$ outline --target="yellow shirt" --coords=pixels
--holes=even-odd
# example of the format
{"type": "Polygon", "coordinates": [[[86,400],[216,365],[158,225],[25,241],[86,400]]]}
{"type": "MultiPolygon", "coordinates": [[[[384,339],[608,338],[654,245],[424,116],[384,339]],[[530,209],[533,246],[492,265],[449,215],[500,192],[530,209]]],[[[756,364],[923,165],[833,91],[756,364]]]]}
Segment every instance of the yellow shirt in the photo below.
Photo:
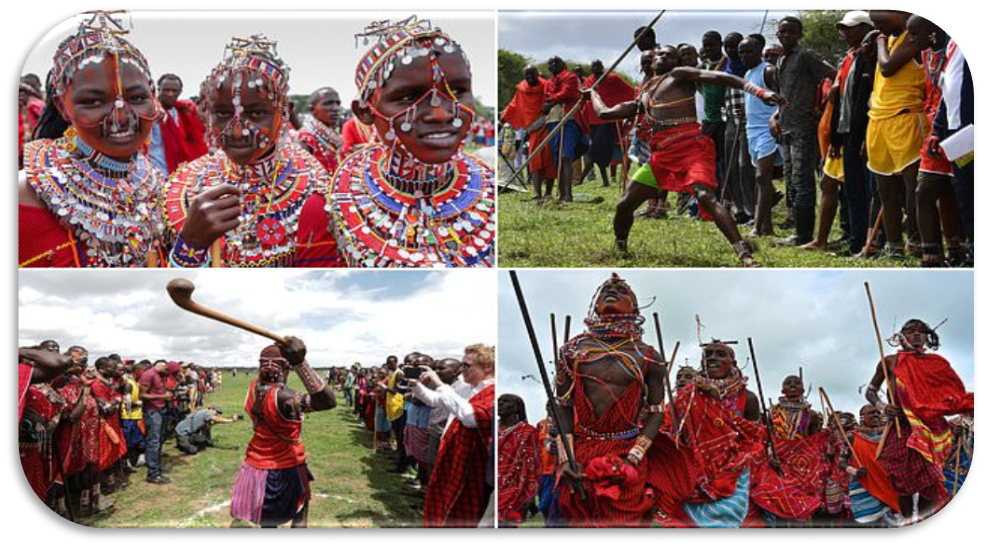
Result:
{"type": "Polygon", "coordinates": [[[142,420],[143,417],[141,401],[139,397],[139,384],[135,379],[128,378],[124,380],[124,388],[128,391],[124,393],[124,403],[120,409],[120,415],[122,420],[142,420]],[[126,401],[129,394],[129,403],[126,401]],[[127,408],[130,409],[128,413],[127,408]]]}
{"type": "MultiPolygon", "coordinates": [[[[387,419],[391,421],[400,418],[404,412],[404,398],[402,394],[397,393],[395,394],[387,392],[386,397],[386,404],[385,406],[387,419]]],[[[387,383],[388,388],[395,391],[397,376],[395,372],[389,376],[387,383]]]]}
{"type": "MultiPolygon", "coordinates": [[[[875,71],[875,75],[869,113],[869,118],[873,120],[890,118],[899,114],[904,110],[915,113],[922,112],[925,100],[926,78],[923,68],[913,59],[909,61],[891,77],[885,77],[879,68],[875,71]]],[[[899,37],[889,37],[887,46],[890,55],[909,39],[906,31],[899,37]]]]}

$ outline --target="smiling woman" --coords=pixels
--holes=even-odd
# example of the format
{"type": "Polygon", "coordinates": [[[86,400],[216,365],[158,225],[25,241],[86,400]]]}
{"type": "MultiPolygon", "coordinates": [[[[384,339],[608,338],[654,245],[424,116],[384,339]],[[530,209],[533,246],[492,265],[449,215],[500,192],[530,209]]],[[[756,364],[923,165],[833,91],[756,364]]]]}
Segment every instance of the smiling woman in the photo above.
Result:
{"type": "Polygon", "coordinates": [[[27,144],[24,150],[24,170],[19,175],[19,267],[114,267],[145,266],[159,246],[162,177],[139,151],[158,115],[149,67],[141,52],[123,38],[126,33],[110,15],[100,12],[80,24],[76,33],[62,42],[54,57],[46,116],[48,120],[65,119],[72,125],[64,132],[46,133],[46,125],[38,125],[39,139],[27,144]]]}
{"type": "Polygon", "coordinates": [[[338,170],[330,188],[331,201],[326,206],[332,231],[345,262],[350,267],[423,267],[494,266],[495,210],[491,168],[462,150],[462,144],[475,117],[471,67],[460,45],[428,21],[411,18],[397,22],[383,21],[374,23],[356,38],[376,41],[357,66],[355,79],[360,98],[351,104],[358,121],[374,130],[379,141],[348,157],[338,170]]]}

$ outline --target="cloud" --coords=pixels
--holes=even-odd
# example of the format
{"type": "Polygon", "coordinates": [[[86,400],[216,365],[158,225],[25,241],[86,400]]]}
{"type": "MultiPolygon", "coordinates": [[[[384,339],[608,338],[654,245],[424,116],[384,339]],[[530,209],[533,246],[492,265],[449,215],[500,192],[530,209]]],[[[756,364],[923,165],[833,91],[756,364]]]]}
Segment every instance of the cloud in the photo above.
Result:
{"type": "MultiPolygon", "coordinates": [[[[296,271],[282,270],[205,270],[180,273],[195,283],[194,299],[201,304],[275,332],[302,338],[309,348],[309,361],[316,366],[381,363],[388,354],[403,355],[418,349],[436,356],[458,356],[469,343],[495,341],[495,322],[494,271],[460,270],[443,272],[389,271],[296,271]]],[[[116,352],[128,358],[166,358],[222,366],[254,366],[260,349],[268,343],[259,337],[182,310],[173,304],[163,288],[175,272],[145,271],[24,271],[19,274],[19,345],[31,345],[51,337],[66,347],[75,343],[86,347],[93,356],[116,352]]]]}

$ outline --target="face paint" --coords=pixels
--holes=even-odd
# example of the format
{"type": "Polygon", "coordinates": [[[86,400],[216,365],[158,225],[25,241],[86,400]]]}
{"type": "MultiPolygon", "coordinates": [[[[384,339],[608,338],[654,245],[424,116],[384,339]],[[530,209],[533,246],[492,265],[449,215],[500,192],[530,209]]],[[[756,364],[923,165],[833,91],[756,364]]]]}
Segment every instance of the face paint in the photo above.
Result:
{"type": "Polygon", "coordinates": [[[447,162],[456,154],[475,116],[474,105],[470,88],[471,72],[466,55],[452,39],[427,21],[410,18],[391,25],[388,21],[376,22],[356,37],[367,43],[371,37],[379,41],[363,58],[356,73],[356,85],[359,91],[359,106],[369,109],[377,122],[376,127],[385,143],[392,148],[387,171],[405,180],[428,184],[444,178],[447,162]],[[387,87],[397,81],[406,85],[409,91],[405,96],[391,97],[387,87]],[[468,83],[456,91],[453,83],[462,80],[468,83]],[[426,61],[427,72],[423,73],[420,60],[426,61]],[[420,128],[421,121],[431,127],[420,128]],[[453,69],[454,74],[447,74],[447,69],[453,69]]]}
{"type": "MultiPolygon", "coordinates": [[[[55,100],[65,116],[82,137],[89,150],[82,149],[82,155],[95,157],[97,153],[113,158],[127,158],[136,152],[148,135],[153,122],[160,117],[160,108],[154,95],[150,71],[143,54],[122,37],[128,33],[119,21],[113,19],[112,12],[95,12],[91,18],[81,22],[77,33],[61,44],[54,57],[51,77],[55,88],[55,100]]],[[[124,163],[107,160],[104,168],[113,171],[125,171],[128,166],[124,163]]]]}
{"type": "Polygon", "coordinates": [[[248,38],[234,38],[226,47],[224,58],[213,70],[208,80],[208,95],[212,98],[209,134],[213,145],[226,151],[232,161],[240,165],[251,164],[266,156],[286,136],[288,114],[289,68],[278,55],[277,42],[260,35],[254,35],[248,38]]]}

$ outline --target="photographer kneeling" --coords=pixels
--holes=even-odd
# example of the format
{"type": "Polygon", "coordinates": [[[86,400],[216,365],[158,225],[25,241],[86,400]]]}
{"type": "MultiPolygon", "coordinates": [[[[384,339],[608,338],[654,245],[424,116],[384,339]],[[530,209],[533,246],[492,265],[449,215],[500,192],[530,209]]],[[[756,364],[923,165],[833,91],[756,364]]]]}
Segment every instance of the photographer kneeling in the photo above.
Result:
{"type": "Polygon", "coordinates": [[[176,425],[175,430],[178,449],[189,455],[193,455],[206,448],[212,446],[211,433],[212,424],[223,424],[232,423],[242,418],[237,414],[228,419],[222,417],[222,408],[215,404],[205,409],[201,409],[188,415],[176,425]]]}

